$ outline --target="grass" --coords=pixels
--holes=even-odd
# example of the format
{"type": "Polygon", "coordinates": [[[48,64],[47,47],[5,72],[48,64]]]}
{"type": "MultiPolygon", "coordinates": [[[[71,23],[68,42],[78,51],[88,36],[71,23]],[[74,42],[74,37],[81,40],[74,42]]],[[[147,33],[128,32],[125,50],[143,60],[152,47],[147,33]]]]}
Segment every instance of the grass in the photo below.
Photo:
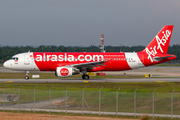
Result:
{"type": "MultiPolygon", "coordinates": [[[[26,103],[33,102],[34,98],[34,91],[32,86],[39,85],[36,89],[36,102],[45,100],[49,100],[49,90],[48,86],[56,85],[52,88],[51,93],[52,94],[51,99],[53,99],[60,98],[65,96],[65,89],[62,87],[66,87],[70,86],[71,87],[67,90],[69,99],[68,100],[68,104],[71,104],[71,109],[77,110],[81,110],[81,104],[80,104],[82,97],[82,91],[80,87],[84,88],[86,86],[85,90],[84,91],[85,95],[84,96],[88,106],[91,106],[91,110],[94,111],[98,111],[99,101],[99,92],[98,88],[101,88],[103,85],[103,88],[101,92],[101,100],[102,98],[101,105],[102,103],[101,108],[102,111],[106,111],[115,112],[116,104],[116,91],[114,88],[122,87],[121,88],[118,93],[119,99],[119,111],[122,112],[131,112],[133,113],[134,96],[134,92],[131,88],[131,87],[136,88],[134,89],[139,88],[136,93],[137,97],[137,112],[140,113],[144,112],[147,113],[151,113],[152,111],[152,93],[150,89],[151,88],[154,90],[156,87],[157,89],[155,93],[155,102],[156,106],[155,107],[156,113],[162,114],[170,114],[170,107],[171,107],[170,103],[171,97],[170,99],[171,94],[169,90],[175,88],[174,99],[174,103],[176,106],[174,109],[174,114],[179,114],[178,111],[180,111],[179,97],[180,93],[180,84],[174,83],[128,83],[130,84],[124,83],[87,83],[89,84],[83,83],[47,83],[48,84],[42,83],[33,84],[31,83],[8,83],[6,88],[5,90],[6,94],[18,94],[18,90],[17,86],[18,86],[22,85],[21,90],[21,103],[26,103]],[[79,108],[77,109],[78,104],[79,108]]],[[[14,101],[6,103],[7,104],[16,104],[19,102],[15,101],[14,101]]],[[[66,103],[65,102],[63,102],[57,107],[61,109],[61,105],[66,103]]],[[[0,92],[0,94],[3,94],[3,90],[1,87],[0,92]]],[[[87,107],[86,105],[84,106],[87,107]]],[[[85,109],[88,110],[87,108],[85,109]]]]}
{"type": "MultiPolygon", "coordinates": [[[[66,113],[68,114],[64,113],[57,113],[51,112],[51,114],[56,115],[61,115],[76,116],[82,116],[95,117],[99,117],[98,115],[92,114],[83,114],[85,115],[80,114],[66,113]]],[[[120,115],[117,117],[114,115],[104,115],[102,113],[100,117],[105,117],[116,118],[130,119],[134,119],[134,117],[132,116],[122,116],[120,115]]],[[[149,117],[149,120],[168,120],[171,118],[165,118],[155,117],[155,119],[154,119],[151,117],[149,117]]],[[[34,114],[49,114],[49,112],[38,111],[34,114]]],[[[32,111],[26,111],[20,110],[20,113],[34,113],[32,108],[32,111]]],[[[5,112],[19,113],[17,112],[19,111],[11,111],[7,110],[5,112]]],[[[141,119],[141,116],[136,116],[135,120],[136,119],[141,119]]],[[[180,120],[180,118],[172,118],[175,120],[180,120]]],[[[1,109],[0,112],[3,112],[1,109]]]]}
{"type": "MultiPolygon", "coordinates": [[[[50,92],[48,86],[54,86],[51,91],[51,99],[61,98],[65,97],[65,91],[64,87],[70,86],[67,91],[68,100],[67,104],[71,107],[67,109],[76,110],[82,110],[82,102],[81,104],[82,96],[82,91],[80,87],[84,88],[85,86],[84,93],[84,97],[86,101],[84,104],[84,110],[99,111],[99,88],[103,87],[101,94],[101,111],[116,112],[116,94],[117,96],[116,89],[121,87],[118,93],[118,112],[129,112],[134,113],[134,91],[131,89],[134,88],[134,89],[138,88],[136,95],[136,113],[152,113],[152,92],[150,88],[153,90],[157,88],[155,92],[155,114],[171,114],[171,93],[168,89],[175,89],[174,96],[173,95],[174,103],[174,114],[179,114],[180,108],[180,83],[141,83],[135,82],[131,83],[6,83],[2,85],[7,85],[5,92],[7,94],[18,94],[18,86],[22,85],[20,90],[21,96],[20,94],[21,103],[26,103],[33,102],[34,98],[34,91],[32,86],[39,85],[36,89],[36,103],[45,100],[49,100],[49,94],[50,92]]],[[[58,109],[66,109],[60,106],[65,105],[65,101],[57,105],[58,109]]],[[[15,104],[19,103],[16,101],[6,103],[6,105],[15,104]]],[[[1,86],[0,90],[0,94],[3,94],[3,90],[1,86]]]]}
{"type": "Polygon", "coordinates": [[[180,64],[155,64],[157,65],[153,65],[156,66],[180,66],[180,64]]]}
{"type": "Polygon", "coordinates": [[[145,114],[141,116],[140,119],[141,120],[149,120],[148,114],[145,114]]]}
{"type": "MultiPolygon", "coordinates": [[[[38,86],[37,89],[50,89],[46,86],[50,86],[50,87],[54,85],[53,90],[64,90],[64,86],[66,88],[69,86],[68,90],[82,90],[80,89],[86,87],[85,90],[94,91],[99,91],[97,90],[103,87],[102,91],[116,91],[116,89],[120,88],[119,92],[120,91],[125,92],[133,92],[132,88],[134,89],[138,88],[137,92],[151,92],[151,89],[154,90],[157,88],[156,93],[169,93],[170,91],[169,89],[173,90],[174,88],[175,90],[175,92],[180,92],[180,83],[166,82],[159,83],[153,82],[130,82],[110,83],[74,83],[38,83],[15,83],[11,82],[13,83],[2,83],[3,86],[7,85],[7,87],[5,88],[17,89],[17,86],[21,86],[22,85],[21,89],[33,89],[32,85],[33,86],[38,86]]],[[[2,88],[1,85],[0,88],[2,88]]]]}

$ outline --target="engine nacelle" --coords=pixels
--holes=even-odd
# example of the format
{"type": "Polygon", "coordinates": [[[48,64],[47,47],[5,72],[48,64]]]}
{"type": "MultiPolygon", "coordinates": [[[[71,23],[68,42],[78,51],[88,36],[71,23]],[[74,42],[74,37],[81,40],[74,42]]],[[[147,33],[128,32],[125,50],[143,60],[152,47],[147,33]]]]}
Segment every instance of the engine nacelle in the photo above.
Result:
{"type": "Polygon", "coordinates": [[[71,76],[75,74],[79,74],[79,70],[76,69],[71,67],[57,67],[56,70],[55,75],[58,77],[67,77],[71,76]]]}

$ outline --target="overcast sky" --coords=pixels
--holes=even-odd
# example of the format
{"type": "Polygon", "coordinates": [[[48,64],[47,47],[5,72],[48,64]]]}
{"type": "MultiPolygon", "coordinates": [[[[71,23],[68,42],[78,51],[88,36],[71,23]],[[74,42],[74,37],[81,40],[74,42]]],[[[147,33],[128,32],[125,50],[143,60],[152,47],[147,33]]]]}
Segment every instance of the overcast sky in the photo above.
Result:
{"type": "Polygon", "coordinates": [[[97,45],[100,44],[100,40],[101,34],[104,34],[105,40],[105,45],[109,45],[118,46],[121,44],[127,46],[135,46],[140,45],[147,46],[154,37],[161,29],[165,25],[174,25],[174,28],[171,40],[170,45],[176,44],[180,44],[180,0],[0,0],[0,44],[5,45],[15,46],[24,45],[33,45],[37,46],[42,45],[53,45],[78,46],[82,45],[83,46],[97,45]]]}

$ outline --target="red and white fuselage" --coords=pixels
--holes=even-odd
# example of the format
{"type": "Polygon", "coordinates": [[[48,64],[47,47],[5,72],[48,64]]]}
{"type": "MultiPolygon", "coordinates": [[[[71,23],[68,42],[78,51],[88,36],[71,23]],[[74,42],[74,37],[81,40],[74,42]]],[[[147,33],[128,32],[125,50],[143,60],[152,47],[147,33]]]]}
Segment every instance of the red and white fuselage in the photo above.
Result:
{"type": "Polygon", "coordinates": [[[163,28],[155,37],[151,42],[143,51],[139,52],[105,52],[32,52],[22,53],[15,55],[9,60],[4,63],[4,67],[11,69],[17,70],[32,71],[56,71],[56,74],[60,77],[64,77],[68,76],[73,75],[73,72],[76,71],[83,72],[84,75],[88,72],[105,71],[118,71],[131,70],[133,69],[145,67],[169,61],[175,59],[176,57],[175,55],[167,54],[167,52],[170,40],[172,34],[173,26],[171,25],[167,25],[163,27],[163,28]],[[71,68],[73,69],[68,69],[71,68]]]}
{"type": "Polygon", "coordinates": [[[137,52],[132,53],[128,52],[129,53],[123,52],[118,53],[116,52],[106,52],[108,53],[90,52],[86,53],[86,52],[79,52],[74,53],[68,52],[69,53],[61,52],[30,52],[28,53],[21,53],[14,56],[12,57],[14,58],[18,58],[18,62],[8,60],[4,65],[7,69],[8,68],[16,70],[25,70],[32,71],[30,70],[51,71],[55,71],[57,67],[61,67],[67,65],[69,66],[75,64],[87,63],[91,62],[102,61],[106,61],[103,66],[94,67],[94,69],[87,71],[119,71],[128,70],[145,67],[175,59],[177,57],[171,55],[172,57],[166,59],[160,62],[156,61],[152,61],[152,62],[148,59],[148,55],[141,52],[135,53],[137,52]],[[65,56],[63,57],[60,56],[65,56]]]}

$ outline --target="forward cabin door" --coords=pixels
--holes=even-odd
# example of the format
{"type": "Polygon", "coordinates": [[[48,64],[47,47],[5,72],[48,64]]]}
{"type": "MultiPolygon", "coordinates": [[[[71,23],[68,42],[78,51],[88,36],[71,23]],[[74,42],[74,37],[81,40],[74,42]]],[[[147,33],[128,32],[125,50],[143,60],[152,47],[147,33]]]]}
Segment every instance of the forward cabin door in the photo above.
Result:
{"type": "Polygon", "coordinates": [[[30,55],[29,54],[25,54],[24,57],[24,63],[25,65],[29,65],[30,63],[30,55]]]}

